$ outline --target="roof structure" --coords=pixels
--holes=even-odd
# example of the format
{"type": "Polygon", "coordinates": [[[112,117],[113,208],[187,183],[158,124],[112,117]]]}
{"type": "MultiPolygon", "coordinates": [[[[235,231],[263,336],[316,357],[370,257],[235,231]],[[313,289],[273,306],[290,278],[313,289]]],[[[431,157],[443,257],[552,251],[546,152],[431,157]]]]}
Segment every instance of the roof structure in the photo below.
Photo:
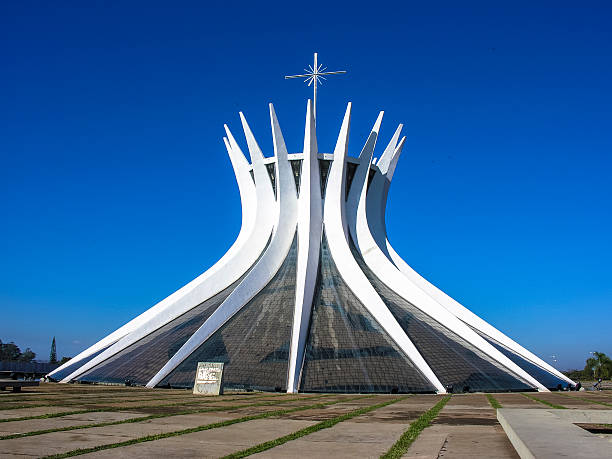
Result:
{"type": "Polygon", "coordinates": [[[49,377],[62,382],[125,383],[157,387],[192,387],[198,362],[224,362],[224,388],[298,392],[392,392],[543,391],[569,385],[572,381],[420,276],[392,249],[385,230],[385,210],[388,192],[405,141],[399,126],[377,161],[373,160],[383,113],[379,115],[358,157],[348,156],[351,103],[347,107],[333,154],[322,154],[318,152],[313,104],[308,100],[303,152],[289,155],[273,105],[269,105],[274,155],[265,158],[244,116],[240,115],[250,158],[250,164],[227,126],[224,141],[237,179],[242,205],[242,227],[234,244],[215,265],[189,283],[52,372],[49,377]]]}

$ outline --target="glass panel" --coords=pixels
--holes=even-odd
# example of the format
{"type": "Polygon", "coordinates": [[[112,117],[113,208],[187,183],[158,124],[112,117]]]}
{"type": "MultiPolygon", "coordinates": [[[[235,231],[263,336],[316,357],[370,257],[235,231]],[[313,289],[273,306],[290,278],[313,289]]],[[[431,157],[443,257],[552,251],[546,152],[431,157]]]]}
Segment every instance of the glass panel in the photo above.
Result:
{"type": "Polygon", "coordinates": [[[300,385],[300,391],[332,392],[434,392],[435,388],[420,372],[388,336],[363,305],[350,290],[339,274],[330,254],[325,235],[322,241],[318,283],[316,295],[313,301],[313,308],[300,385]]]}
{"type": "Polygon", "coordinates": [[[543,385],[550,390],[558,390],[560,384],[562,389],[568,386],[568,382],[543,369],[520,356],[497,342],[478,330],[474,330],[482,336],[486,340],[512,361],[543,385]]]}
{"type": "Polygon", "coordinates": [[[144,385],[156,374],[189,338],[196,331],[242,280],[242,278],[226,289],[180,316],[101,363],[76,379],[80,381],[92,382],[125,383],[144,385]]]}
{"type": "Polygon", "coordinates": [[[275,163],[269,163],[265,165],[268,172],[271,182],[275,195],[276,196],[277,191],[276,186],[275,165],[275,163]]]}
{"type": "Polygon", "coordinates": [[[60,371],[54,374],[50,379],[53,381],[60,381],[71,374],[80,367],[92,360],[111,346],[114,342],[85,358],[70,364],[66,367],[60,371]]]}
{"type": "Polygon", "coordinates": [[[347,162],[347,167],[346,173],[347,175],[346,180],[345,201],[348,197],[349,193],[352,182],[358,166],[358,164],[347,162]]]}
{"type": "Polygon", "coordinates": [[[529,390],[533,387],[527,384],[496,361],[456,334],[448,329],[397,294],[380,281],[368,267],[354,245],[350,244],[354,255],[362,269],[382,299],[440,381],[449,392],[500,391],[515,391],[529,390]]]}
{"type": "Polygon", "coordinates": [[[328,175],[331,162],[330,160],[318,159],[319,163],[321,191],[321,196],[323,197],[325,196],[325,192],[327,180],[328,175]]]}
{"type": "Polygon", "coordinates": [[[159,387],[192,387],[198,362],[224,362],[223,387],[230,389],[286,390],[288,360],[295,299],[297,243],[295,237],[287,257],[278,271],[269,284],[164,379],[160,382],[159,387]]]}
{"type": "Polygon", "coordinates": [[[302,164],[302,160],[290,160],[291,165],[294,177],[296,187],[296,191],[299,197],[300,184],[300,180],[302,164]]]}

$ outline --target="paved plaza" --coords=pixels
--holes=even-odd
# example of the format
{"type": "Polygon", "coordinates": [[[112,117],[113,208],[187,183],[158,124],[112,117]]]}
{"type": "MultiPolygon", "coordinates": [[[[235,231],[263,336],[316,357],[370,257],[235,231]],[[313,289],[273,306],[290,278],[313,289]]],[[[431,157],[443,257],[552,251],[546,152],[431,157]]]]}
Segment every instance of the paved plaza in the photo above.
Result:
{"type": "Polygon", "coordinates": [[[388,395],[330,394],[232,393],[217,397],[194,396],[188,391],[109,386],[43,384],[18,394],[0,391],[0,457],[66,457],[80,455],[91,457],[264,457],[285,458],[332,457],[336,458],[379,457],[390,450],[414,422],[441,402],[446,402],[428,427],[421,431],[402,457],[415,458],[468,458],[479,457],[514,458],[518,456],[497,419],[495,402],[503,407],[536,410],[566,409],[577,410],[612,410],[612,394],[606,392],[552,393],[511,393],[493,394],[493,398],[483,394],[454,395],[448,399],[441,395],[388,395]]]}

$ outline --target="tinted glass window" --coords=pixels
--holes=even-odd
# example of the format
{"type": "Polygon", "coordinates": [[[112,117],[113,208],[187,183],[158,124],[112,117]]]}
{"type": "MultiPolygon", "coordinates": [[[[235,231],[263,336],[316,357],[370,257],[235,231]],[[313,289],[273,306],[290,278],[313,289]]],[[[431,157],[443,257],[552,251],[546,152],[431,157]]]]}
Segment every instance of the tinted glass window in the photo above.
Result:
{"type": "Polygon", "coordinates": [[[389,309],[440,381],[450,391],[456,392],[477,391],[511,391],[528,390],[532,388],[496,361],[444,326],[394,292],[378,279],[365,263],[352,243],[353,253],[362,269],[389,309]]]}
{"type": "Polygon", "coordinates": [[[286,390],[287,372],[295,296],[295,274],[297,250],[297,242],[295,238],[288,255],[277,273],[266,287],[261,291],[161,382],[158,386],[185,387],[192,387],[198,362],[224,362],[223,386],[227,388],[240,389],[275,390],[286,390]]]}
{"type": "Polygon", "coordinates": [[[330,254],[325,235],[322,242],[317,293],[314,298],[311,321],[300,385],[300,391],[345,392],[432,392],[436,390],[389,337],[348,287],[339,274],[330,254]]]}

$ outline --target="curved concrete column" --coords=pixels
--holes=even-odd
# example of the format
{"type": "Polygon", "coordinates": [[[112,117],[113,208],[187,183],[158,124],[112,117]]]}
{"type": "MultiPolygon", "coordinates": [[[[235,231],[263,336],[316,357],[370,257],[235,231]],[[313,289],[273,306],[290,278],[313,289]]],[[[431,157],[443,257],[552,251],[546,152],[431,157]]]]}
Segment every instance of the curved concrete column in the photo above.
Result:
{"type": "MultiPolygon", "coordinates": [[[[366,210],[368,201],[374,201],[375,206],[384,207],[380,200],[387,195],[388,182],[382,173],[376,173],[368,188],[367,176],[370,166],[373,150],[361,155],[347,204],[350,231],[357,248],[368,267],[383,283],[400,296],[433,319],[509,370],[541,391],[547,390],[543,385],[500,352],[402,274],[380,249],[370,231],[368,218],[366,210]]],[[[376,167],[386,171],[393,162],[397,162],[404,140],[396,147],[402,125],[400,125],[376,167]]]]}
{"type": "Polygon", "coordinates": [[[328,242],[331,255],[340,274],[351,290],[380,325],[419,370],[431,383],[439,393],[446,393],[445,389],[431,369],[371,285],[365,275],[361,270],[353,256],[348,243],[348,232],[345,213],[345,196],[346,178],[345,169],[350,121],[351,104],[349,102],[334,152],[334,157],[329,171],[323,215],[325,232],[328,242]]]}
{"type": "Polygon", "coordinates": [[[316,128],[312,104],[309,99],[307,106],[304,140],[303,157],[298,205],[297,229],[298,241],[298,251],[296,277],[296,293],[289,362],[287,392],[298,393],[301,369],[303,364],[305,347],[311,315],[313,298],[317,281],[322,227],[322,209],[316,128]]]}
{"type": "MultiPolygon", "coordinates": [[[[275,227],[268,247],[255,265],[242,281],[235,289],[204,323],[185,343],[148,383],[146,387],[154,387],[243,307],[270,282],[281,266],[289,251],[296,231],[297,215],[297,197],[293,175],[282,133],[272,105],[270,103],[270,114],[276,162],[277,203],[273,207],[278,206],[274,213],[277,217],[274,221],[275,227]]],[[[262,156],[261,151],[244,118],[241,114],[249,150],[253,156],[253,151],[262,156]]]]}
{"type": "MultiPolygon", "coordinates": [[[[75,357],[69,362],[53,371],[50,376],[68,366],[79,362],[107,347],[105,351],[63,379],[64,383],[82,374],[107,358],[119,352],[157,328],[165,324],[226,288],[242,276],[254,264],[269,238],[262,223],[270,222],[266,209],[260,206],[258,222],[257,217],[257,203],[264,200],[264,195],[274,196],[270,185],[267,190],[265,186],[269,181],[263,160],[263,156],[252,158],[253,168],[261,169],[258,175],[262,185],[257,192],[250,174],[250,166],[226,124],[227,137],[223,139],[233,168],[239,189],[243,217],[240,232],[233,244],[223,257],[205,272],[149,309],[75,357]],[[261,228],[260,232],[253,231],[256,227],[261,228]]],[[[268,234],[271,230],[271,224],[268,224],[268,234]]]]}
{"type": "MultiPolygon", "coordinates": [[[[401,153],[405,138],[396,146],[398,137],[394,136],[377,164],[378,168],[370,186],[376,188],[376,192],[368,192],[367,201],[367,216],[369,228],[377,246],[397,268],[411,283],[419,288],[461,321],[488,336],[537,366],[572,384],[573,381],[501,332],[421,276],[400,257],[390,244],[386,234],[385,215],[389,188],[401,153]]],[[[510,360],[504,356],[503,362],[510,360]]],[[[493,348],[498,353],[497,349],[493,348]]]]}

